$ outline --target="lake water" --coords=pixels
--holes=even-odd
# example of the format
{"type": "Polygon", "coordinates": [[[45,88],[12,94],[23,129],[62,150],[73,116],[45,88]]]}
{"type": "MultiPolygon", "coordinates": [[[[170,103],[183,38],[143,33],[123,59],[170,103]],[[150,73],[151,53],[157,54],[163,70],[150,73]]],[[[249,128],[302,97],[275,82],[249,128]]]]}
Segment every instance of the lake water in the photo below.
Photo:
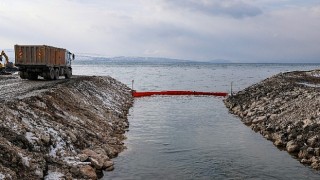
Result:
{"type": "MultiPolygon", "coordinates": [[[[177,96],[173,97],[167,96],[155,96],[135,99],[134,106],[130,109],[129,118],[130,125],[129,130],[126,134],[127,138],[125,142],[127,149],[114,159],[115,165],[115,170],[111,172],[106,172],[102,179],[218,179],[320,179],[320,173],[301,164],[287,153],[278,149],[271,143],[242,123],[239,118],[229,113],[222,102],[223,98],[196,96],[177,96]]],[[[233,90],[238,91],[275,74],[286,71],[319,69],[320,65],[294,64],[209,64],[187,63],[159,64],[123,64],[98,62],[98,63],[79,62],[73,66],[74,74],[83,75],[109,75],[131,87],[131,81],[134,80],[134,88],[139,91],[160,90],[226,91],[230,93],[230,85],[233,81],[233,90]]]]}

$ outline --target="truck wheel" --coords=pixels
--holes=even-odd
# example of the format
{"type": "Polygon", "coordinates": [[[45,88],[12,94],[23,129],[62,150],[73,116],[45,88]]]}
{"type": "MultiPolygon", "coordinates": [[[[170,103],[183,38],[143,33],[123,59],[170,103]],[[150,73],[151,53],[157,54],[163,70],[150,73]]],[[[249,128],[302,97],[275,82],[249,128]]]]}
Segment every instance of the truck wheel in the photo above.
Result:
{"type": "Polygon", "coordinates": [[[53,68],[50,68],[49,71],[46,72],[46,76],[45,79],[48,80],[53,80],[55,76],[55,73],[53,68]]]}
{"type": "Polygon", "coordinates": [[[66,69],[65,78],[67,79],[71,78],[72,74],[72,70],[69,68],[66,69]]]}
{"type": "Polygon", "coordinates": [[[60,76],[59,71],[59,69],[57,67],[54,71],[54,77],[55,81],[57,79],[59,79],[59,74],[60,76]]]}
{"type": "Polygon", "coordinates": [[[45,80],[50,80],[50,77],[49,72],[45,72],[43,77],[44,77],[45,80]]]}
{"type": "Polygon", "coordinates": [[[27,73],[22,71],[19,71],[19,75],[21,79],[26,79],[27,77],[27,73]]]}
{"type": "Polygon", "coordinates": [[[29,71],[28,76],[27,78],[30,80],[37,80],[38,78],[38,74],[34,72],[30,72],[29,71]]]}

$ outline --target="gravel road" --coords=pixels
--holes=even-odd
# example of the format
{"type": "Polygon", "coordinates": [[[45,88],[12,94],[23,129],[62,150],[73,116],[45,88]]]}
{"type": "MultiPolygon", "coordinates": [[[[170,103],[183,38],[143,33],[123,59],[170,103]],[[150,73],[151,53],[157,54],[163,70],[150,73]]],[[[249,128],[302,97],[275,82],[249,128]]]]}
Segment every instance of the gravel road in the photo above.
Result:
{"type": "Polygon", "coordinates": [[[48,81],[43,79],[39,79],[34,81],[21,79],[18,75],[4,75],[0,76],[0,90],[1,88],[0,95],[0,100],[2,101],[6,101],[14,99],[20,99],[26,97],[28,97],[41,92],[47,91],[54,87],[58,84],[62,84],[69,81],[73,79],[79,78],[79,76],[75,76],[74,75],[72,79],[61,79],[53,81],[48,81]]]}

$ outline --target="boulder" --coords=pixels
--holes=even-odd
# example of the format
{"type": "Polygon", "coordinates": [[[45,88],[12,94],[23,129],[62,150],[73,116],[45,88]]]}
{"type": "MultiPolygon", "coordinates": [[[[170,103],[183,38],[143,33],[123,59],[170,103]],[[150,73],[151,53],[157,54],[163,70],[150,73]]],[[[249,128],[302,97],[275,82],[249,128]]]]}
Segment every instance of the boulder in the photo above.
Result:
{"type": "Polygon", "coordinates": [[[303,148],[302,150],[301,148],[298,154],[298,158],[300,159],[303,159],[308,157],[308,152],[306,148],[303,148]]]}
{"type": "Polygon", "coordinates": [[[103,164],[104,168],[108,168],[114,165],[113,161],[107,161],[103,164]]]}
{"type": "Polygon", "coordinates": [[[88,160],[88,155],[86,154],[78,154],[78,156],[81,162],[84,162],[88,160]]]}
{"type": "Polygon", "coordinates": [[[314,136],[308,139],[307,141],[308,145],[312,146],[313,148],[314,144],[315,146],[318,140],[318,136],[316,136],[318,135],[314,136]]]}
{"type": "Polygon", "coordinates": [[[288,142],[286,146],[286,150],[290,153],[293,153],[298,151],[299,149],[298,145],[296,144],[294,140],[292,140],[288,142]]]}
{"type": "Polygon", "coordinates": [[[103,169],[104,165],[105,162],[109,160],[109,158],[106,154],[106,153],[102,148],[100,152],[103,154],[99,154],[94,151],[89,149],[86,149],[81,152],[89,157],[90,158],[88,158],[94,168],[95,167],[97,169],[103,169]]]}
{"type": "Polygon", "coordinates": [[[266,120],[266,116],[262,116],[255,118],[252,122],[253,124],[257,124],[262,122],[266,120]]]}
{"type": "Polygon", "coordinates": [[[313,122],[309,119],[305,119],[304,121],[303,119],[303,128],[307,128],[306,127],[311,125],[312,123],[313,122]]]}
{"type": "Polygon", "coordinates": [[[104,162],[98,159],[96,159],[92,157],[89,158],[89,159],[94,168],[99,169],[99,170],[102,169],[104,162]]]}
{"type": "Polygon", "coordinates": [[[111,166],[107,168],[106,171],[113,171],[114,170],[114,166],[111,166]]]}
{"type": "Polygon", "coordinates": [[[98,157],[98,154],[92,150],[90,149],[85,149],[81,151],[81,152],[89,157],[94,157],[94,158],[98,157]]]}
{"type": "Polygon", "coordinates": [[[87,165],[80,167],[80,173],[83,178],[91,179],[95,180],[97,179],[97,175],[95,171],[91,166],[87,165]]]}

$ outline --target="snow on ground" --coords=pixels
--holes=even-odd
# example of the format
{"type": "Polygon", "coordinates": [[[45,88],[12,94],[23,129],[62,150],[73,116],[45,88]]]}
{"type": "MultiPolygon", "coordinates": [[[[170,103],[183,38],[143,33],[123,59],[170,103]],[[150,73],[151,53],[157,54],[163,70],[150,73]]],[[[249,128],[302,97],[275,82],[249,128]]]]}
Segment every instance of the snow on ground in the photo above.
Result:
{"type": "MultiPolygon", "coordinates": [[[[91,162],[81,162],[77,155],[82,150],[89,147],[90,150],[103,149],[105,155],[115,156],[123,150],[122,137],[118,137],[117,130],[123,130],[123,124],[128,120],[123,118],[132,104],[132,98],[130,94],[130,90],[124,85],[108,77],[76,77],[67,81],[63,80],[55,81],[33,81],[21,80],[17,77],[12,80],[2,79],[5,85],[9,80],[13,86],[5,86],[6,89],[0,92],[0,98],[5,99],[8,104],[1,104],[0,111],[2,126],[6,128],[10,137],[28,149],[22,149],[9,142],[11,146],[5,146],[7,151],[14,157],[21,160],[16,164],[14,168],[9,168],[12,175],[16,175],[18,179],[22,177],[32,177],[29,179],[63,179],[69,177],[87,177],[83,174],[80,175],[70,171],[70,168],[60,169],[61,164],[67,167],[75,167],[89,165],[95,168],[91,162]],[[50,163],[51,168],[44,168],[50,163]]],[[[9,177],[8,172],[0,172],[0,180],[9,177]]]]}
{"type": "Polygon", "coordinates": [[[22,160],[23,165],[27,167],[31,166],[30,165],[30,158],[26,157],[28,156],[23,156],[23,154],[22,153],[18,153],[22,160]]]}
{"type": "Polygon", "coordinates": [[[64,179],[64,174],[63,174],[60,172],[54,172],[49,170],[48,173],[48,175],[43,178],[46,180],[55,180],[64,179]]]}
{"type": "Polygon", "coordinates": [[[33,136],[35,135],[31,132],[26,132],[25,136],[28,141],[33,144],[35,144],[35,142],[39,139],[35,136],[33,136]]]}
{"type": "Polygon", "coordinates": [[[320,88],[320,85],[308,83],[306,82],[302,82],[304,83],[297,83],[308,87],[320,88]]]}
{"type": "Polygon", "coordinates": [[[6,176],[0,173],[0,179],[4,179],[5,177],[6,176]]]}

